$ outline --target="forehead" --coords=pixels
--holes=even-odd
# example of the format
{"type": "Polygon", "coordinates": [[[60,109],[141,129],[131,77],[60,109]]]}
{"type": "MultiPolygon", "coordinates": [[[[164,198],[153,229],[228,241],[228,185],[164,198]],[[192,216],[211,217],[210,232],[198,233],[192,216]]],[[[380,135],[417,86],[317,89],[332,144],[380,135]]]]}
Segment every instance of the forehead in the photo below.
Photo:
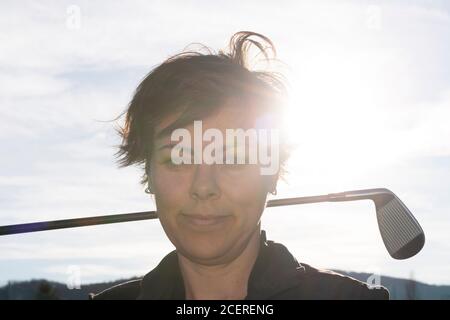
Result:
{"type": "MultiPolygon", "coordinates": [[[[241,128],[244,129],[253,128],[257,125],[258,121],[261,117],[262,112],[254,104],[246,103],[234,100],[232,100],[225,103],[209,114],[200,119],[194,119],[197,120],[201,120],[203,130],[214,128],[225,132],[226,129],[237,129],[241,128]]],[[[168,115],[161,120],[155,128],[155,136],[160,140],[170,138],[171,132],[167,132],[162,136],[157,136],[174,122],[183,114],[180,110],[178,112],[168,115]]],[[[187,130],[193,130],[193,121],[191,121],[184,126],[187,130]]]]}

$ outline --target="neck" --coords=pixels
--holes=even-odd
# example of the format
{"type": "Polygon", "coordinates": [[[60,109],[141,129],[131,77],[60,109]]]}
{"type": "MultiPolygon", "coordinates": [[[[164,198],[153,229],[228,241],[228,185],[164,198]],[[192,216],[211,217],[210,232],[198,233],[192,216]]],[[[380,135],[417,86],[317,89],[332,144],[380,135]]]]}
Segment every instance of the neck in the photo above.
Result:
{"type": "Polygon", "coordinates": [[[182,272],[185,289],[185,295],[187,300],[243,300],[247,295],[247,290],[248,280],[254,264],[258,255],[260,242],[260,231],[259,227],[253,234],[244,249],[236,258],[229,262],[215,265],[205,265],[194,262],[179,254],[178,257],[181,273],[182,272]]]}

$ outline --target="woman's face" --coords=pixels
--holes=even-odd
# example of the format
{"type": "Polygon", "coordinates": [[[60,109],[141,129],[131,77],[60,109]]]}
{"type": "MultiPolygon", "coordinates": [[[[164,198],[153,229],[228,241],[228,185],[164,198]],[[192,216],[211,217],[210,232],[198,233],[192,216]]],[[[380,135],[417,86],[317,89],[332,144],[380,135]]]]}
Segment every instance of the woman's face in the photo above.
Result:
{"type": "MultiPolygon", "coordinates": [[[[267,193],[276,187],[276,176],[260,175],[259,164],[196,164],[174,165],[171,160],[171,152],[174,143],[169,135],[156,140],[150,165],[150,185],[155,197],[158,215],[162,225],[168,237],[180,253],[191,260],[204,264],[218,264],[233,260],[244,248],[255,231],[259,229],[259,221],[265,206],[267,193]]],[[[218,111],[202,120],[203,132],[210,128],[219,129],[225,138],[225,129],[243,129],[254,128],[256,116],[253,110],[225,105],[218,111]]],[[[174,121],[178,115],[174,115],[163,120],[156,129],[155,136],[162,129],[174,121]]],[[[194,123],[185,127],[194,139],[194,123]]],[[[210,142],[202,142],[204,147],[210,142]]]]}

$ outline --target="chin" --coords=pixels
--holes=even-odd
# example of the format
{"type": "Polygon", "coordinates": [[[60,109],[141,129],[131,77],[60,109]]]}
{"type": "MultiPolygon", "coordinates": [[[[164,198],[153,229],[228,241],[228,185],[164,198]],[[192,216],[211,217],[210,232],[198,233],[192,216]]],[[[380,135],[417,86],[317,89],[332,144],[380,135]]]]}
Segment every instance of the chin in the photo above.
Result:
{"type": "Polygon", "coordinates": [[[233,246],[229,236],[228,237],[216,235],[196,234],[194,235],[190,235],[185,241],[181,241],[179,246],[177,248],[178,251],[191,260],[200,262],[205,263],[218,261],[224,259],[230,252],[233,246]]]}

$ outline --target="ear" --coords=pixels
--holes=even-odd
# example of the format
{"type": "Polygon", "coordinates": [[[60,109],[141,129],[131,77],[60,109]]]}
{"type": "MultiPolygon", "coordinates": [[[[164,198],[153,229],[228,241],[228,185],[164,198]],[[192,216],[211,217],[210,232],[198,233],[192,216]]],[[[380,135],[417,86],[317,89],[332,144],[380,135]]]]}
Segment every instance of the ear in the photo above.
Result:
{"type": "Polygon", "coordinates": [[[277,188],[277,184],[279,177],[279,171],[275,174],[271,175],[267,175],[266,178],[267,193],[277,194],[276,193],[277,188]]]}

